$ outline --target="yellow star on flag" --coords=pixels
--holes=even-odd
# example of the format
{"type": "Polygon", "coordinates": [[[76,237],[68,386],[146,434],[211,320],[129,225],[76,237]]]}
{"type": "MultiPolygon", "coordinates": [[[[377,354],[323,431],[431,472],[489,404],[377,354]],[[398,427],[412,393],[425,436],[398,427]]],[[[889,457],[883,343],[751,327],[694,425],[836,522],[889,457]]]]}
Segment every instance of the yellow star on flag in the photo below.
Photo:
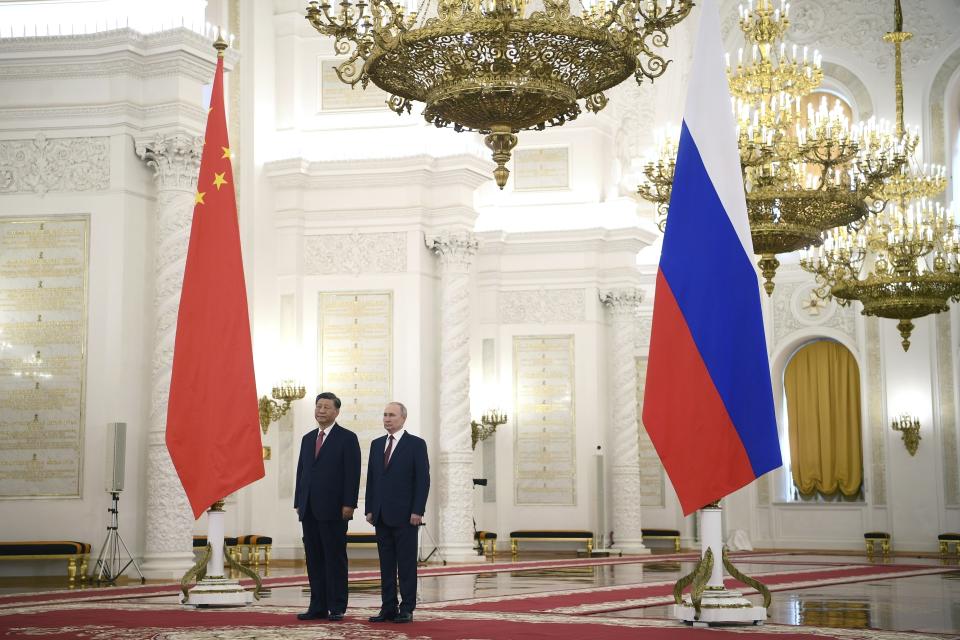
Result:
{"type": "Polygon", "coordinates": [[[205,192],[201,192],[197,191],[195,195],[195,204],[205,204],[204,200],[205,192]]]}
{"type": "Polygon", "coordinates": [[[216,186],[218,191],[219,191],[222,185],[229,183],[224,179],[225,172],[221,173],[215,173],[214,186],[216,186]]]}
{"type": "Polygon", "coordinates": [[[221,147],[223,151],[223,154],[221,158],[232,158],[232,153],[229,147],[221,147]]]}

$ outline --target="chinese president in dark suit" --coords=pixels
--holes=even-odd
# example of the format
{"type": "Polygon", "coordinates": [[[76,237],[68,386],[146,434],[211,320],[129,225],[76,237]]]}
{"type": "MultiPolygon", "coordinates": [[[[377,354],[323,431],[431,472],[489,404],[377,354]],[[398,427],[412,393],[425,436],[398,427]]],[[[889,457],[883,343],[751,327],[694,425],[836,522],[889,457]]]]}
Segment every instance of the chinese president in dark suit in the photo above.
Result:
{"type": "Polygon", "coordinates": [[[392,402],[384,409],[383,422],[387,434],[372,441],[369,457],[365,499],[366,520],[375,526],[380,565],[382,606],[378,615],[371,617],[370,622],[411,622],[416,601],[417,539],[429,492],[429,462],[425,440],[404,430],[407,413],[405,406],[398,402],[392,402]],[[399,581],[400,601],[398,601],[397,585],[399,581]]]}
{"type": "Polygon", "coordinates": [[[347,528],[358,502],[361,454],[357,435],[335,423],[342,402],[332,393],[327,392],[317,395],[315,403],[315,417],[319,428],[308,432],[302,439],[297,471],[294,507],[302,524],[304,545],[311,595],[309,609],[296,617],[303,620],[321,619],[342,620],[348,601],[348,564],[346,550],[347,528]]]}

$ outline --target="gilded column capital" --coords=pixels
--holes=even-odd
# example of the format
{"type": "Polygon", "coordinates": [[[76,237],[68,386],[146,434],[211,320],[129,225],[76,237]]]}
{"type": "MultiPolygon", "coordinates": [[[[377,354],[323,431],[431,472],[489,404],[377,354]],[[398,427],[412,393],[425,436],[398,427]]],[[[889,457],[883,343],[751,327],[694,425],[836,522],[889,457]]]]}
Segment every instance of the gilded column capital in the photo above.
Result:
{"type": "Polygon", "coordinates": [[[446,267],[456,267],[469,268],[478,249],[478,243],[475,236],[472,232],[444,232],[427,238],[427,246],[440,260],[442,265],[446,267]]]}
{"type": "Polygon", "coordinates": [[[170,134],[157,134],[151,138],[143,138],[135,141],[135,152],[154,172],[155,181],[160,189],[179,189],[193,191],[196,186],[203,147],[203,138],[183,133],[174,133],[170,134]]]}
{"type": "Polygon", "coordinates": [[[599,297],[600,301],[612,315],[621,315],[634,316],[638,315],[643,298],[643,290],[635,287],[623,287],[599,291],[599,297]]]}

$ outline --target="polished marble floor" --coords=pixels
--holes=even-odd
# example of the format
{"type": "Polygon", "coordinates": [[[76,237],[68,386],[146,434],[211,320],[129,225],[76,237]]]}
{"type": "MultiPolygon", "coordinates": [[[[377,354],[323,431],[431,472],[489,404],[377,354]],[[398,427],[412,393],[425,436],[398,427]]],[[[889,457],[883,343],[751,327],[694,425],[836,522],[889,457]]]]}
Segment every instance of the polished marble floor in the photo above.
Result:
{"type": "MultiPolygon", "coordinates": [[[[950,634],[960,633],[960,566],[955,559],[946,561],[933,557],[898,556],[885,561],[889,564],[949,568],[945,573],[812,587],[775,592],[770,610],[770,622],[786,624],[841,628],[868,628],[901,631],[919,631],[950,634]]],[[[643,563],[542,569],[525,569],[457,575],[420,577],[419,598],[422,604],[481,598],[589,590],[604,587],[673,581],[692,570],[692,564],[653,557],[643,563]]],[[[748,575],[866,564],[863,554],[772,552],[738,560],[737,567],[748,575]]],[[[306,608],[309,596],[302,585],[273,587],[260,602],[261,606],[306,608]]],[[[0,578],[0,593],[24,593],[64,588],[64,580],[59,578],[0,578]]],[[[376,580],[350,583],[350,604],[351,608],[375,608],[379,606],[379,585],[376,580]]],[[[657,605],[604,613],[608,617],[645,618],[669,618],[669,606],[657,605]]],[[[305,567],[289,562],[275,562],[269,569],[269,576],[305,576],[305,567]]],[[[569,554],[527,553],[520,556],[520,560],[571,558],[569,554]]],[[[351,570],[369,570],[377,568],[374,559],[351,561],[351,570]]],[[[137,603],[148,601],[164,606],[176,601],[174,597],[166,595],[147,599],[136,598],[137,603]]],[[[510,557],[498,556],[498,562],[508,561],[510,557]]],[[[750,597],[759,603],[759,595],[750,597]]]]}

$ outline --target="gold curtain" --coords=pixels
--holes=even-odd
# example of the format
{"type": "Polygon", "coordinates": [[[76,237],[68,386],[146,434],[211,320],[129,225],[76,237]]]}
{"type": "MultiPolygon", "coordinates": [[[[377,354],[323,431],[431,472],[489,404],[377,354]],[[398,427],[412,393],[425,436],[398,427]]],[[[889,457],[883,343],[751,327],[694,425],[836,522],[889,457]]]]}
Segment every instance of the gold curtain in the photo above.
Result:
{"type": "Polygon", "coordinates": [[[785,370],[784,383],[786,398],[793,481],[801,494],[808,497],[818,493],[831,496],[838,491],[850,499],[859,494],[862,482],[861,416],[859,370],[851,353],[839,343],[823,340],[803,346],[793,357],[785,370]]]}

